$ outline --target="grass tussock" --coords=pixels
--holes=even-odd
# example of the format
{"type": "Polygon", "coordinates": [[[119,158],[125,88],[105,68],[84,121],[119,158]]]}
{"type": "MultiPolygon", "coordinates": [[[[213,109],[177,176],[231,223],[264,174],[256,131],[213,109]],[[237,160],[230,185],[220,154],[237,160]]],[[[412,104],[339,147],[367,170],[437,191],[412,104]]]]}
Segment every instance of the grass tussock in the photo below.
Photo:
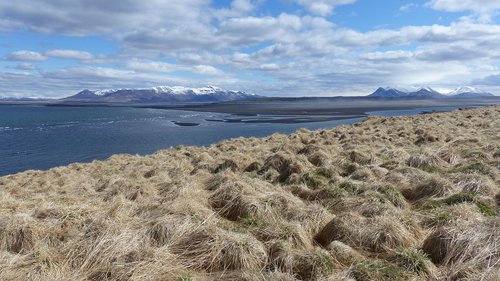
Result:
{"type": "Polygon", "coordinates": [[[455,228],[440,228],[429,235],[424,241],[422,249],[436,265],[447,265],[448,274],[452,275],[468,273],[466,275],[477,276],[491,272],[498,272],[498,262],[500,259],[500,248],[497,246],[500,241],[499,225],[500,221],[496,218],[490,218],[479,224],[468,224],[459,229],[455,228]]]}
{"type": "Polygon", "coordinates": [[[433,274],[434,266],[428,257],[426,253],[424,253],[421,249],[407,248],[397,249],[395,256],[394,255],[393,259],[396,263],[403,267],[407,270],[415,272],[420,275],[424,275],[428,276],[433,274]]]}
{"type": "Polygon", "coordinates": [[[473,109],[406,117],[371,117],[358,124],[319,131],[300,130],[290,135],[275,134],[265,138],[239,138],[219,143],[206,148],[181,146],[161,151],[149,156],[115,155],[107,160],[56,168],[46,171],[29,171],[0,178],[0,280],[341,280],[496,280],[500,274],[500,189],[498,132],[500,117],[500,107],[484,107],[473,109]]]}
{"type": "Polygon", "coordinates": [[[442,197],[454,191],[454,186],[448,181],[438,176],[433,175],[426,178],[420,183],[409,189],[402,191],[405,198],[411,201],[415,201],[428,198],[435,197],[442,197]]]}

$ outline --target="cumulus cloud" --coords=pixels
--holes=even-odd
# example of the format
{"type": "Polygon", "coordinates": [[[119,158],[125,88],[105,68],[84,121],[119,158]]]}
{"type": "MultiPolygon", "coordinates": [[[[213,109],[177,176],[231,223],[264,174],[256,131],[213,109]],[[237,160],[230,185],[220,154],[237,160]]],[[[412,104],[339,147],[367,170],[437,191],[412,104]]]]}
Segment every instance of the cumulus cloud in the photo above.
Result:
{"type": "Polygon", "coordinates": [[[500,1],[498,0],[479,1],[475,0],[432,0],[428,2],[425,5],[437,10],[441,10],[450,12],[454,12],[471,11],[476,14],[480,16],[484,20],[489,20],[492,14],[500,10],[500,1]]]}
{"type": "MultiPolygon", "coordinates": [[[[79,0],[65,1],[39,0],[35,6],[32,0],[0,1],[0,30],[28,30],[41,33],[86,36],[99,36],[117,44],[119,51],[105,57],[79,50],[69,50],[62,46],[49,45],[51,49],[36,52],[23,50],[4,55],[2,59],[21,62],[18,66],[9,68],[7,72],[0,72],[0,88],[4,89],[25,87],[26,92],[37,91],[29,87],[49,87],[49,83],[68,92],[81,88],[125,87],[176,84],[191,86],[210,84],[250,90],[254,93],[308,95],[315,88],[314,95],[354,93],[367,93],[377,86],[403,83],[435,86],[454,87],[454,83],[482,79],[500,71],[495,66],[500,58],[500,25],[490,22],[482,22],[468,18],[457,19],[448,24],[414,25],[362,31],[334,23],[335,16],[330,17],[338,6],[355,3],[355,0],[290,0],[299,6],[299,11],[272,14],[258,9],[264,0],[228,0],[225,6],[214,8],[211,0],[187,0],[183,1],[157,0],[145,1],[125,0],[117,1],[79,0]],[[34,67],[33,63],[48,60],[52,58],[70,59],[72,67],[46,71],[34,67]],[[185,71],[197,78],[186,79],[185,71]]],[[[479,5],[477,1],[428,0],[427,6],[440,11],[468,11],[478,17],[492,16],[499,7],[494,0],[479,5]]],[[[417,5],[409,2],[399,8],[402,12],[417,5]]]]}
{"type": "Polygon", "coordinates": [[[137,72],[154,73],[169,73],[181,71],[195,73],[205,75],[222,75],[225,73],[223,71],[214,67],[209,65],[205,65],[201,64],[192,66],[188,65],[177,64],[158,61],[154,61],[148,60],[148,61],[136,59],[131,59],[126,64],[126,68],[133,70],[137,72]]]}
{"type": "Polygon", "coordinates": [[[297,3],[303,6],[308,10],[313,13],[322,16],[326,16],[332,13],[333,10],[335,6],[341,5],[350,4],[354,3],[357,0],[296,0],[297,3]]]}
{"type": "Polygon", "coordinates": [[[42,95],[46,97],[64,97],[74,94],[83,89],[95,89],[118,88],[122,87],[131,88],[147,87],[161,85],[190,85],[188,80],[180,78],[171,77],[160,74],[153,74],[115,68],[93,67],[70,67],[51,71],[29,72],[0,72],[0,87],[4,96],[18,96],[21,92],[23,96],[39,97],[42,95]]]}
{"type": "Polygon", "coordinates": [[[232,17],[237,17],[241,16],[246,15],[254,10],[256,6],[252,1],[248,0],[233,0],[231,3],[230,8],[212,9],[211,12],[214,16],[216,18],[220,19],[232,17]]]}
{"type": "Polygon", "coordinates": [[[50,50],[46,52],[45,51],[45,55],[49,57],[52,57],[66,59],[86,60],[90,60],[94,58],[94,56],[88,52],[84,51],[70,50],[50,50]]]}
{"type": "Polygon", "coordinates": [[[163,72],[168,73],[178,71],[181,69],[175,64],[165,62],[151,61],[143,61],[136,59],[132,59],[128,61],[127,60],[126,67],[129,69],[136,70],[134,71],[149,72],[163,72]]]}
{"type": "MultiPolygon", "coordinates": [[[[416,58],[421,60],[436,61],[440,62],[449,61],[461,61],[474,60],[486,57],[488,57],[492,54],[480,48],[475,44],[448,44],[446,45],[441,45],[430,47],[423,48],[416,54],[416,58]]],[[[491,50],[496,52],[496,50],[491,50]]]]}
{"type": "Polygon", "coordinates": [[[375,52],[370,52],[364,53],[360,55],[360,58],[372,61],[399,61],[399,62],[413,58],[415,56],[414,52],[408,51],[403,51],[397,50],[399,51],[387,51],[383,52],[379,51],[375,52]]]}
{"type": "Polygon", "coordinates": [[[400,7],[399,10],[403,12],[405,12],[411,10],[413,8],[417,7],[418,5],[412,2],[405,4],[400,7]]]}
{"type": "Polygon", "coordinates": [[[250,0],[233,0],[231,4],[232,9],[236,11],[244,12],[248,12],[253,10],[254,9],[254,5],[253,4],[250,0]]]}
{"type": "Polygon", "coordinates": [[[47,57],[37,52],[24,50],[19,50],[21,51],[16,51],[9,54],[5,56],[6,61],[7,60],[14,61],[27,61],[36,62],[43,61],[47,60],[47,57]]]}
{"type": "MultiPolygon", "coordinates": [[[[500,74],[492,74],[494,75],[489,75],[483,78],[477,79],[475,79],[472,83],[473,85],[484,86],[496,86],[500,85],[500,74]]],[[[500,94],[500,92],[497,93],[500,94]]]]}
{"type": "Polygon", "coordinates": [[[74,35],[88,35],[112,33],[118,30],[130,31],[138,28],[147,29],[171,25],[176,23],[188,25],[192,22],[197,22],[207,18],[201,11],[209,6],[211,0],[184,0],[173,3],[169,0],[152,0],[146,1],[124,0],[110,0],[106,1],[96,0],[82,0],[64,1],[38,0],[35,5],[32,0],[20,0],[16,1],[0,1],[0,25],[8,23],[12,26],[22,26],[38,32],[47,33],[58,33],[74,35]]]}
{"type": "Polygon", "coordinates": [[[36,66],[30,63],[20,63],[16,65],[15,68],[19,70],[35,70],[36,68],[36,66]]]}
{"type": "Polygon", "coordinates": [[[211,75],[222,75],[223,73],[224,72],[212,66],[206,65],[197,65],[193,67],[193,72],[200,74],[211,75]]]}

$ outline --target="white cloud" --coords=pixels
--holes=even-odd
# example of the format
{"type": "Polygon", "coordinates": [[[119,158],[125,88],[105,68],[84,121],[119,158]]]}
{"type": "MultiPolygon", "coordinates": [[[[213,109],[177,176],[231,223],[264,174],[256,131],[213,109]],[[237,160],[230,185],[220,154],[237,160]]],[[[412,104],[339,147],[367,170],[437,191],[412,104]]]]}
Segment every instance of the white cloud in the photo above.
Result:
{"type": "Polygon", "coordinates": [[[177,24],[187,26],[200,21],[209,20],[208,16],[202,12],[207,10],[211,0],[186,0],[173,2],[169,0],[152,0],[146,1],[124,0],[82,0],[64,1],[38,0],[35,5],[32,0],[18,0],[16,1],[0,1],[0,25],[21,26],[41,33],[58,33],[76,35],[114,34],[117,30],[126,32],[139,29],[148,30],[152,28],[164,27],[177,24]]]}
{"type": "Polygon", "coordinates": [[[238,17],[244,16],[249,14],[254,11],[256,7],[256,3],[253,2],[255,1],[247,0],[233,0],[230,5],[230,8],[211,9],[210,12],[214,17],[220,20],[227,18],[238,17]]]}
{"type": "Polygon", "coordinates": [[[45,55],[49,57],[52,57],[66,59],[87,60],[95,59],[94,58],[94,56],[88,52],[84,51],[72,50],[50,50],[46,52],[45,51],[45,55]]]}
{"type": "MultiPolygon", "coordinates": [[[[74,67],[60,69],[53,71],[46,71],[29,73],[27,72],[0,72],[0,87],[4,96],[13,96],[23,92],[23,96],[38,96],[43,95],[46,97],[63,97],[71,95],[86,88],[89,89],[124,88],[147,87],[161,85],[191,85],[188,80],[179,78],[171,77],[160,74],[155,74],[138,72],[114,68],[90,67],[74,67]]],[[[202,82],[199,86],[207,85],[202,82]]]]}
{"type": "Polygon", "coordinates": [[[14,21],[7,19],[0,19],[0,31],[10,31],[18,29],[22,27],[22,23],[18,22],[19,21],[14,21]]]}
{"type": "MultiPolygon", "coordinates": [[[[337,17],[325,17],[332,14],[337,6],[351,4],[355,0],[288,0],[300,5],[300,11],[272,15],[258,9],[264,0],[233,0],[225,8],[213,8],[210,0],[187,0],[183,1],[155,0],[141,2],[133,0],[82,0],[62,1],[38,0],[36,6],[29,0],[0,1],[0,30],[13,30],[22,29],[45,33],[103,37],[117,44],[119,52],[102,57],[96,54],[49,45],[51,49],[39,52],[19,51],[3,56],[4,60],[22,61],[27,64],[9,68],[7,72],[0,72],[0,86],[3,90],[24,88],[28,92],[35,92],[37,87],[49,90],[49,83],[71,93],[74,89],[87,88],[124,87],[178,84],[189,86],[216,84],[268,94],[318,95],[332,93],[368,93],[371,89],[380,85],[403,84],[411,85],[415,84],[454,88],[456,83],[484,78],[500,71],[496,67],[500,58],[500,25],[490,22],[484,22],[463,18],[449,24],[420,25],[362,31],[349,28],[347,24],[337,25],[332,21],[337,17]],[[71,63],[77,67],[46,71],[29,66],[29,62],[43,61],[54,57],[77,60],[71,63]],[[25,70],[25,75],[10,72],[15,68],[25,70]],[[106,63],[107,67],[96,67],[96,63],[106,63]],[[188,80],[184,72],[194,73],[188,80]]],[[[469,11],[477,16],[493,15],[498,8],[496,2],[465,1],[433,0],[426,6],[445,11],[469,11]]],[[[415,6],[412,2],[401,7],[402,12],[415,6]]]]}
{"type": "Polygon", "coordinates": [[[224,74],[224,72],[212,66],[206,65],[197,65],[193,67],[193,72],[200,74],[209,75],[220,75],[224,74]]]}
{"type": "Polygon", "coordinates": [[[354,3],[357,0],[295,0],[297,3],[303,6],[309,11],[317,15],[324,16],[331,14],[335,6],[350,4],[354,3]]]}
{"type": "Polygon", "coordinates": [[[425,5],[437,10],[441,10],[449,12],[456,12],[471,11],[477,15],[484,20],[490,20],[491,15],[500,9],[500,0],[485,0],[481,1],[475,0],[432,0],[428,2],[425,5]]]}
{"type": "MultiPolygon", "coordinates": [[[[494,75],[489,75],[483,78],[477,79],[472,82],[473,85],[486,86],[496,86],[500,85],[500,74],[492,74],[494,75]]],[[[500,94],[500,91],[497,93],[500,94]]]]}
{"type": "Polygon", "coordinates": [[[274,63],[264,63],[266,64],[261,64],[259,65],[259,69],[264,70],[270,71],[275,70],[279,70],[280,68],[280,66],[278,64],[274,63]]]}
{"type": "Polygon", "coordinates": [[[397,50],[399,51],[391,51],[379,52],[381,51],[373,52],[369,52],[361,54],[360,58],[363,59],[374,61],[401,61],[410,59],[414,57],[414,53],[410,51],[403,51],[397,50]]]}
{"type": "Polygon", "coordinates": [[[232,9],[239,12],[248,12],[253,10],[254,8],[254,6],[250,0],[233,0],[231,4],[232,9]]]}
{"type": "Polygon", "coordinates": [[[5,56],[5,59],[12,61],[30,61],[34,62],[39,61],[43,61],[47,60],[47,57],[37,52],[25,50],[19,50],[21,51],[16,51],[9,54],[5,56]]]}
{"type": "Polygon", "coordinates": [[[403,12],[406,12],[412,9],[413,8],[418,7],[418,5],[412,2],[405,4],[400,7],[399,10],[403,12]]]}
{"type": "Polygon", "coordinates": [[[152,61],[144,61],[137,59],[132,59],[126,62],[126,68],[142,72],[161,72],[168,73],[173,72],[181,70],[180,69],[177,65],[169,63],[164,62],[152,61]]]}
{"type": "Polygon", "coordinates": [[[157,61],[147,61],[136,59],[131,59],[126,64],[126,68],[133,70],[137,72],[152,73],[169,73],[181,71],[188,72],[205,75],[222,75],[225,73],[223,71],[212,66],[208,65],[201,64],[192,66],[188,65],[177,64],[157,61]]]}
{"type": "Polygon", "coordinates": [[[30,63],[21,63],[17,64],[15,68],[21,70],[35,70],[36,68],[37,67],[30,63]]]}

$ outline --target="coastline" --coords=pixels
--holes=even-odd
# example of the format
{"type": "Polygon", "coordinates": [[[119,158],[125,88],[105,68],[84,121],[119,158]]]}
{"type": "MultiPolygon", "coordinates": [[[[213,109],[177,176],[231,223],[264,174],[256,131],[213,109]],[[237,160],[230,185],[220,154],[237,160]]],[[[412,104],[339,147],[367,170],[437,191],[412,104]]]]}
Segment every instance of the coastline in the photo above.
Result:
{"type": "Polygon", "coordinates": [[[286,98],[270,97],[248,100],[206,103],[173,103],[169,104],[157,103],[102,103],[80,102],[65,102],[57,100],[25,101],[0,101],[0,105],[33,105],[63,107],[129,107],[158,109],[181,110],[200,112],[225,113],[246,116],[253,116],[258,114],[281,115],[367,115],[367,112],[373,111],[392,110],[399,110],[426,107],[457,107],[484,106],[500,104],[500,97],[464,98],[387,98],[358,96],[356,97],[308,97],[286,98]]]}
{"type": "Polygon", "coordinates": [[[438,279],[466,274],[471,278],[494,278],[500,275],[500,265],[490,263],[500,258],[498,226],[500,197],[499,148],[500,105],[479,108],[399,117],[369,117],[357,124],[315,131],[300,130],[290,135],[275,134],[264,138],[236,138],[205,147],[179,147],[162,150],[148,156],[115,155],[106,160],[55,168],[45,171],[28,171],[0,178],[0,219],[3,224],[0,238],[0,280],[38,276],[42,278],[107,278],[111,280],[171,279],[182,278],[217,280],[249,279],[314,280],[329,278],[333,280],[376,280],[438,279]]]}
{"type": "MultiPolygon", "coordinates": [[[[238,137],[264,137],[277,132],[289,134],[301,128],[317,129],[334,127],[359,121],[369,115],[379,115],[390,116],[419,114],[428,111],[450,111],[458,107],[411,107],[427,101],[412,101],[418,104],[408,104],[400,100],[392,101],[387,111],[381,110],[380,104],[372,104],[370,108],[363,108],[357,112],[363,115],[350,115],[353,111],[348,108],[356,105],[351,100],[342,114],[337,108],[342,104],[330,104],[319,98],[310,99],[287,99],[287,107],[299,115],[270,114],[257,114],[264,108],[258,105],[250,107],[255,113],[213,113],[209,107],[196,111],[186,111],[182,110],[138,108],[129,106],[113,106],[109,105],[98,107],[90,105],[81,106],[69,104],[53,106],[34,105],[8,106],[3,106],[4,124],[0,124],[0,129],[6,129],[2,136],[3,143],[0,148],[5,161],[0,164],[0,175],[6,175],[30,169],[45,169],[80,162],[88,163],[93,160],[103,160],[117,153],[148,155],[166,147],[181,145],[196,145],[207,146],[223,140],[238,137]],[[18,116],[23,120],[27,120],[29,111],[34,111],[41,118],[52,116],[58,120],[50,118],[38,125],[36,120],[30,125],[14,124],[9,116],[18,116]],[[329,108],[334,115],[309,114],[311,109],[329,108]],[[31,145],[27,140],[32,137],[40,141],[31,145]],[[64,137],[67,141],[61,142],[54,132],[64,137]],[[93,125],[96,129],[97,134],[88,131],[93,125]],[[296,102],[299,100],[311,100],[305,104],[296,102]],[[70,120],[65,120],[66,113],[72,116],[70,120]],[[190,114],[200,117],[189,118],[190,114]],[[179,133],[185,137],[176,138],[179,133]],[[76,132],[80,137],[72,137],[76,132]],[[399,110],[395,109],[395,105],[400,106],[399,110]],[[11,141],[17,138],[22,141],[11,141]]],[[[243,106],[248,106],[248,102],[231,103],[229,108],[237,112],[243,106]]],[[[460,104],[465,108],[475,105],[469,99],[467,104],[460,104]]],[[[276,105],[263,104],[265,109],[273,109],[276,105]]],[[[331,101],[339,99],[326,99],[331,101]]],[[[204,107],[213,105],[205,104],[204,107]]]]}

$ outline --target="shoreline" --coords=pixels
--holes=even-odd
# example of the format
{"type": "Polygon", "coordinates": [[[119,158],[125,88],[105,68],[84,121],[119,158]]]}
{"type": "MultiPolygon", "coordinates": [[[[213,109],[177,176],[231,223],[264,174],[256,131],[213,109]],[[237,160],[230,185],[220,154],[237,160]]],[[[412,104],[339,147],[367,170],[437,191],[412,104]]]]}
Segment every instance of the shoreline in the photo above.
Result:
{"type": "MultiPolygon", "coordinates": [[[[209,122],[220,123],[249,125],[254,124],[271,124],[296,125],[297,129],[301,126],[307,126],[302,124],[312,124],[331,121],[354,120],[362,118],[366,118],[375,114],[352,116],[310,115],[265,115],[242,113],[232,113],[232,116],[220,118],[206,118],[202,120],[183,121],[181,120],[170,120],[171,123],[179,127],[199,127],[203,123],[209,122]]],[[[21,169],[17,169],[9,168],[13,172],[1,174],[2,176],[9,175],[33,169],[40,169],[44,170],[63,165],[69,165],[72,163],[88,163],[94,160],[101,160],[106,159],[117,153],[134,154],[146,156],[170,146],[187,145],[182,143],[177,143],[172,145],[158,146],[153,150],[142,152],[127,151],[125,150],[107,154],[103,156],[102,153],[97,156],[92,158],[87,157],[83,161],[74,156],[73,159],[66,160],[62,163],[57,163],[53,161],[44,164],[40,161],[36,162],[32,165],[26,165],[21,169]]],[[[431,107],[421,112],[416,112],[413,114],[426,114],[438,111],[443,112],[442,108],[432,109],[437,107],[431,107]]],[[[220,139],[213,142],[198,145],[208,146],[218,142],[238,137],[238,135],[220,139]]],[[[389,114],[386,116],[393,116],[408,115],[408,113],[397,113],[394,115],[389,114]]],[[[265,137],[262,134],[257,137],[265,137]]],[[[450,108],[444,112],[454,109],[450,108]]],[[[331,125],[330,129],[336,127],[331,125]]],[[[198,144],[187,144],[190,145],[196,145],[198,144]]],[[[376,109],[372,107],[370,110],[376,109]]],[[[316,125],[308,125],[313,127],[316,125]]]]}
{"type": "Polygon", "coordinates": [[[373,111],[410,109],[422,107],[446,107],[487,106],[500,104],[500,96],[485,98],[463,98],[459,99],[453,98],[432,99],[432,98],[421,99],[415,98],[385,98],[363,97],[320,97],[278,98],[265,98],[250,100],[208,103],[174,104],[159,104],[155,103],[151,104],[143,103],[138,104],[130,103],[104,103],[70,102],[46,101],[0,101],[0,105],[30,105],[72,107],[123,107],[180,110],[199,112],[228,113],[229,114],[250,116],[259,114],[278,115],[367,115],[367,112],[373,111]]]}

